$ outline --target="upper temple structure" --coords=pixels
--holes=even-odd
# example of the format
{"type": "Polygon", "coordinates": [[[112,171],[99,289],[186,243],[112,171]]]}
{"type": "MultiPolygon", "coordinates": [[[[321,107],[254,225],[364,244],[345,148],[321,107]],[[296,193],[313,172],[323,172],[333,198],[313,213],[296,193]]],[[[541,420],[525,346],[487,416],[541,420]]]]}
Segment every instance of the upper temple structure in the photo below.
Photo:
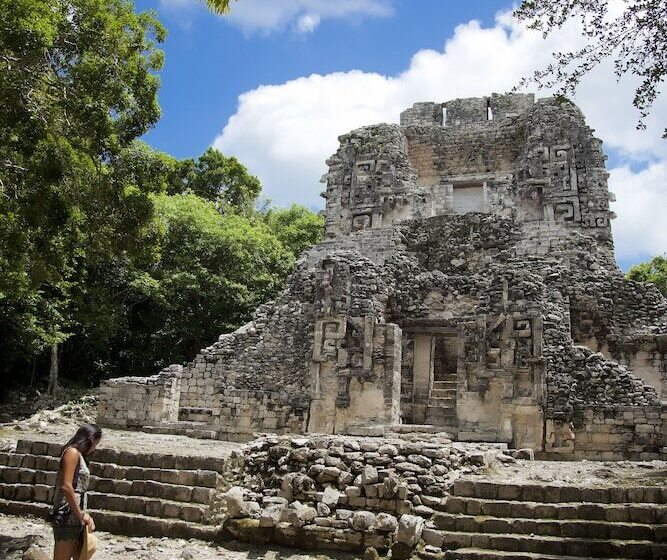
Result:
{"type": "Polygon", "coordinates": [[[557,457],[657,459],[667,448],[667,411],[660,400],[667,398],[667,302],[653,285],[627,281],[615,262],[610,224],[612,217],[603,148],[577,107],[563,98],[534,99],[532,94],[495,95],[417,104],[402,113],[400,123],[366,126],[339,137],[340,149],[327,160],[328,171],[322,178],[326,208],[325,240],[303,254],[280,296],[257,309],[251,322],[203,349],[190,364],[172,366],[149,378],[128,377],[110,380],[100,389],[99,420],[102,424],[187,433],[234,440],[249,439],[254,432],[300,432],[370,434],[409,429],[446,431],[460,440],[499,442],[557,457]]]}

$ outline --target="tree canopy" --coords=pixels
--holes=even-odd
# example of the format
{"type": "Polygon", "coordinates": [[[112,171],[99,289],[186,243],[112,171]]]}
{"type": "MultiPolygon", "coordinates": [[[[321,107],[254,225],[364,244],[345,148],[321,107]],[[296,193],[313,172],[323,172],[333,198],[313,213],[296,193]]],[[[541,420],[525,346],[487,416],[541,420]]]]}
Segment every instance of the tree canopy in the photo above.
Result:
{"type": "Polygon", "coordinates": [[[181,160],[155,150],[138,140],[161,117],[157,97],[163,54],[158,48],[167,33],[152,13],[136,13],[130,0],[0,0],[0,172],[0,314],[0,351],[3,355],[1,393],[11,384],[44,379],[49,369],[86,385],[113,375],[154,373],[162,365],[192,358],[199,348],[247,320],[254,307],[277,294],[299,251],[321,238],[322,219],[304,208],[257,210],[256,205],[262,186],[240,161],[210,148],[197,158],[181,160]]]}
{"type": "Polygon", "coordinates": [[[628,272],[627,276],[629,279],[641,282],[649,282],[655,284],[660,292],[667,297],[667,259],[663,256],[657,256],[647,262],[632,266],[628,272]]]}
{"type": "Polygon", "coordinates": [[[209,9],[216,13],[223,14],[229,13],[231,6],[230,7],[231,0],[205,0],[207,5],[209,9]]]}
{"type": "Polygon", "coordinates": [[[0,225],[1,262],[0,281],[0,308],[8,318],[4,340],[20,342],[21,349],[30,353],[66,341],[72,320],[68,310],[72,287],[85,279],[83,263],[107,259],[111,253],[133,250],[134,235],[150,217],[149,192],[143,192],[132,185],[118,183],[108,169],[110,160],[127,144],[150,128],[161,116],[157,98],[159,79],[154,73],[162,67],[162,52],[155,46],[164,39],[165,31],[151,13],[138,14],[127,0],[0,0],[0,100],[0,213],[4,218],[0,225]],[[113,235],[122,230],[126,235],[113,235]]]}
{"type": "MultiPolygon", "coordinates": [[[[638,128],[645,128],[645,121],[659,93],[659,88],[667,73],[667,0],[624,0],[618,13],[608,0],[524,0],[514,14],[520,21],[526,22],[529,28],[538,30],[546,37],[572,19],[579,21],[587,42],[580,50],[554,53],[554,60],[545,68],[535,71],[533,75],[522,80],[519,87],[533,82],[540,87],[558,87],[559,94],[566,95],[574,93],[583,76],[605,59],[612,58],[616,75],[619,80],[626,72],[637,76],[642,80],[635,92],[633,103],[639,112],[638,128]]],[[[667,129],[663,137],[667,137],[667,129]]]]}

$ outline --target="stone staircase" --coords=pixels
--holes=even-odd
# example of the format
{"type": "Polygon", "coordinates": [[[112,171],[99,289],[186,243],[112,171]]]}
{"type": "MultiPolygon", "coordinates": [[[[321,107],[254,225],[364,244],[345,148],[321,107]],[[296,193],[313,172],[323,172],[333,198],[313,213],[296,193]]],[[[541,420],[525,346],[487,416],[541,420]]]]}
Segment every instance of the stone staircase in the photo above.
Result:
{"type": "Polygon", "coordinates": [[[157,425],[148,425],[141,427],[141,431],[154,434],[167,434],[180,435],[200,439],[218,439],[218,433],[210,423],[199,421],[179,420],[179,421],[168,423],[164,423],[157,425]]]}
{"type": "MultiPolygon", "coordinates": [[[[162,536],[216,540],[221,529],[213,524],[210,507],[215,497],[215,490],[224,470],[224,458],[181,456],[167,454],[137,453],[101,448],[94,452],[89,463],[91,475],[88,497],[88,510],[93,517],[98,529],[112,533],[133,536],[162,536]]],[[[0,512],[16,515],[28,514],[45,517],[50,509],[59,462],[60,445],[36,441],[20,440],[14,453],[0,452],[0,512]]]]}
{"type": "Polygon", "coordinates": [[[432,388],[429,392],[428,405],[426,411],[426,423],[438,426],[447,427],[449,432],[457,426],[456,404],[457,398],[457,374],[451,374],[446,377],[433,382],[432,388]]]}
{"type": "Polygon", "coordinates": [[[439,505],[422,537],[427,544],[444,550],[444,558],[454,560],[487,560],[506,559],[513,560],[567,558],[606,558],[667,559],[667,487],[627,487],[605,488],[527,484],[520,485],[466,480],[459,480],[454,483],[452,494],[439,505]]]}

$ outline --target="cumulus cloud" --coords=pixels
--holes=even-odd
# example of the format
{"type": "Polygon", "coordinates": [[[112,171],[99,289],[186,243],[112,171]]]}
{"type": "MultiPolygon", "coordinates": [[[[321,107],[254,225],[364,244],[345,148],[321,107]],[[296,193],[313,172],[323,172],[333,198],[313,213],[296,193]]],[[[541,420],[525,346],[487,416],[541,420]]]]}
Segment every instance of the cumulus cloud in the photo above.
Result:
{"type": "Polygon", "coordinates": [[[309,13],[301,16],[299,18],[296,25],[297,30],[301,33],[312,33],[315,29],[321,22],[321,17],[317,14],[313,14],[309,13]]]}
{"type": "MultiPolygon", "coordinates": [[[[400,111],[419,101],[445,101],[456,97],[477,96],[510,90],[520,78],[545,65],[551,58],[552,52],[576,48],[582,41],[575,25],[568,26],[544,41],[539,33],[526,30],[514,21],[509,12],[498,13],[494,27],[484,28],[475,20],[458,26],[441,51],[423,50],[416,53],[405,71],[393,77],[358,71],[304,77],[278,85],[259,87],[240,96],[238,108],[213,144],[226,153],[237,155],[263,182],[265,194],[279,204],[300,203],[321,208],[319,177],[326,171],[324,161],[337,147],[337,136],[359,126],[381,122],[398,122],[400,111]]],[[[664,94],[656,103],[646,131],[635,131],[637,116],[631,105],[636,82],[627,78],[617,84],[610,63],[597,69],[582,83],[575,100],[587,116],[588,122],[609,147],[625,161],[667,161],[667,142],[661,139],[662,129],[667,118],[667,103],[664,94]]],[[[619,247],[627,246],[625,239],[618,239],[631,230],[617,224],[628,224],[625,209],[621,204],[617,209],[616,235],[619,247]]],[[[620,181],[648,179],[652,176],[632,173],[628,166],[613,174],[616,190],[620,181]]],[[[646,185],[647,197],[664,195],[665,180],[646,185]]]]}
{"type": "MultiPolygon", "coordinates": [[[[268,33],[290,28],[299,33],[312,33],[324,19],[347,19],[352,21],[364,17],[387,17],[394,13],[393,0],[244,0],[233,4],[231,12],[225,15],[223,21],[242,29],[247,33],[261,32],[268,33]]],[[[181,12],[202,5],[196,0],[159,0],[162,7],[181,12]]]]}
{"type": "Polygon", "coordinates": [[[664,214],[667,207],[667,160],[650,165],[645,169],[635,174],[627,165],[610,171],[609,184],[617,199],[612,207],[619,217],[612,222],[614,231],[616,254],[619,259],[638,261],[645,260],[652,256],[665,254],[667,250],[667,229],[664,222],[664,214]]]}

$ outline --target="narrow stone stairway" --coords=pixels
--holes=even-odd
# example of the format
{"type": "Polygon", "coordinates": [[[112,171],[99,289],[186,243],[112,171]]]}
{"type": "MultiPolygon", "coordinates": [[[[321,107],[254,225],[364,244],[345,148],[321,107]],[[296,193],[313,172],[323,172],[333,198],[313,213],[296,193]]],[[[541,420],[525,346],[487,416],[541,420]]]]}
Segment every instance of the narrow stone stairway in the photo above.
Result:
{"type": "Polygon", "coordinates": [[[429,394],[428,405],[426,412],[426,423],[438,426],[446,427],[450,431],[457,426],[456,402],[457,400],[457,378],[456,374],[452,374],[434,382],[429,394]]]}
{"type": "Polygon", "coordinates": [[[667,486],[643,487],[591,488],[586,487],[528,484],[512,484],[459,480],[454,483],[451,495],[439,505],[422,537],[426,544],[443,549],[446,560],[488,560],[505,559],[514,560],[564,558],[604,558],[667,559],[667,486]]]}
{"type": "MultiPolygon", "coordinates": [[[[181,456],[171,454],[137,453],[100,448],[92,454],[90,464],[91,476],[88,497],[88,507],[98,529],[112,533],[133,536],[192,538],[215,540],[219,534],[219,528],[214,526],[210,506],[214,499],[216,487],[224,470],[224,458],[181,456]]],[[[15,452],[0,452],[0,512],[18,515],[30,514],[45,518],[50,508],[58,470],[60,445],[20,439],[15,452]]]]}

